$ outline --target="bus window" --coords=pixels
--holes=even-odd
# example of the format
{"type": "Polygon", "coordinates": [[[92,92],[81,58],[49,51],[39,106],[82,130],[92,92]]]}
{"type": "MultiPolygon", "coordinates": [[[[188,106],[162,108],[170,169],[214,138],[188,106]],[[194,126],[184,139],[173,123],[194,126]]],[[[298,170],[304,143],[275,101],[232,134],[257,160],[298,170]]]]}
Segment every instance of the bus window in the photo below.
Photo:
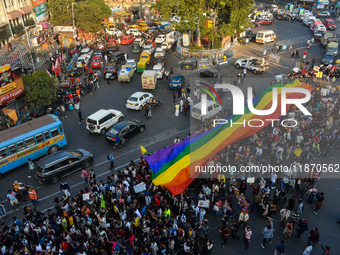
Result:
{"type": "Polygon", "coordinates": [[[13,145],[9,145],[8,148],[9,151],[11,155],[17,153],[17,149],[15,145],[16,144],[11,144],[13,145]]]}
{"type": "Polygon", "coordinates": [[[25,146],[23,141],[21,141],[17,143],[18,150],[19,152],[25,149],[25,146]]]}
{"type": "Polygon", "coordinates": [[[44,139],[42,134],[39,134],[35,136],[35,137],[37,144],[45,142],[44,141],[44,139]]]}
{"type": "Polygon", "coordinates": [[[63,129],[62,125],[59,126],[60,130],[60,134],[62,134],[64,132],[63,129]]]}
{"type": "Polygon", "coordinates": [[[30,137],[30,138],[25,139],[25,143],[27,148],[29,148],[35,145],[36,145],[34,137],[30,137]]]}
{"type": "Polygon", "coordinates": [[[45,141],[46,140],[50,139],[50,135],[49,131],[46,131],[42,134],[44,134],[45,141]]]}
{"type": "Polygon", "coordinates": [[[7,148],[4,148],[0,150],[0,159],[5,158],[9,155],[7,148]]]}
{"type": "Polygon", "coordinates": [[[52,138],[58,136],[59,134],[59,132],[57,128],[52,130],[51,131],[51,136],[52,138]]]}

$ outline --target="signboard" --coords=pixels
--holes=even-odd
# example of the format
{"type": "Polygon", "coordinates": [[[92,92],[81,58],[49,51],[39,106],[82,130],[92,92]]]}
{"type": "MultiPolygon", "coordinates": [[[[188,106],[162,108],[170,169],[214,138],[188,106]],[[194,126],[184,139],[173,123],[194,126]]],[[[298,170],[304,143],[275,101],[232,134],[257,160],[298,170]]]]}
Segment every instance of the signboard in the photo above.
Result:
{"type": "Polygon", "coordinates": [[[0,109],[1,109],[12,103],[23,96],[24,96],[25,93],[20,69],[11,70],[11,66],[9,64],[4,66],[0,67],[0,109]]]}
{"type": "Polygon", "coordinates": [[[53,29],[55,33],[60,32],[73,32],[73,34],[76,30],[77,29],[72,26],[54,26],[53,29]]]}
{"type": "Polygon", "coordinates": [[[300,15],[304,14],[305,10],[304,9],[300,9],[299,13],[300,15]]]}
{"type": "Polygon", "coordinates": [[[324,9],[324,4],[318,4],[317,7],[317,9],[324,9]]]}
{"type": "Polygon", "coordinates": [[[318,5],[329,5],[329,0],[318,0],[318,5]]]}
{"type": "Polygon", "coordinates": [[[47,19],[48,18],[47,5],[45,1],[44,3],[43,3],[39,5],[34,7],[34,9],[36,16],[37,23],[39,23],[47,19]]]}
{"type": "Polygon", "coordinates": [[[137,193],[141,192],[145,190],[146,190],[146,184],[143,182],[142,182],[138,184],[133,187],[136,194],[137,193]]]}
{"type": "Polygon", "coordinates": [[[35,7],[43,4],[46,3],[46,0],[32,0],[33,3],[33,7],[35,7]]]}
{"type": "Polygon", "coordinates": [[[185,47],[190,46],[190,38],[189,34],[183,34],[183,39],[182,37],[183,42],[183,46],[185,47]]]}
{"type": "Polygon", "coordinates": [[[198,207],[209,208],[210,204],[210,201],[208,200],[199,200],[198,203],[198,207]]]}
{"type": "Polygon", "coordinates": [[[87,193],[83,194],[83,201],[89,200],[90,198],[90,193],[87,193]]]}

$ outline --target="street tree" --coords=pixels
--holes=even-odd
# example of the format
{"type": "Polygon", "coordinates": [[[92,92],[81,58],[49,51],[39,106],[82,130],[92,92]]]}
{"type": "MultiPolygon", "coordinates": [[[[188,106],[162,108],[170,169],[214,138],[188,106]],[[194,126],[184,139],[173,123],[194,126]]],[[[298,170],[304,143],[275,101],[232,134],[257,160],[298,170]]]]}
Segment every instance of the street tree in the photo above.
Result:
{"type": "Polygon", "coordinates": [[[80,1],[76,2],[72,0],[49,0],[48,3],[48,8],[50,15],[50,22],[55,25],[60,26],[73,26],[73,14],[76,27],[80,28],[86,32],[97,32],[101,30],[102,19],[107,17],[111,14],[111,10],[109,6],[105,4],[104,0],[92,0],[80,1]],[[74,3],[73,8],[73,13],[72,11],[72,3],[74,3]]]}
{"type": "Polygon", "coordinates": [[[29,110],[35,109],[35,110],[39,107],[47,106],[52,104],[56,99],[57,91],[57,87],[56,80],[52,77],[44,70],[38,70],[32,74],[28,74],[23,76],[23,82],[25,89],[26,94],[25,97],[25,102],[29,110]]]}

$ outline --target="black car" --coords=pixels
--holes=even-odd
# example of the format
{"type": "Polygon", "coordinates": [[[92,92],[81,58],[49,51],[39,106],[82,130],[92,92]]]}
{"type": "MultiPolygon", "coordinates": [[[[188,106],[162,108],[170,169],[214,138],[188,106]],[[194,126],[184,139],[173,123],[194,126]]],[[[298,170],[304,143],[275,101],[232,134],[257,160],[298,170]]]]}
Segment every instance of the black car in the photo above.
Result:
{"type": "Polygon", "coordinates": [[[108,56],[108,60],[109,62],[113,62],[119,65],[120,63],[121,65],[125,64],[127,57],[127,55],[125,59],[125,57],[126,53],[120,52],[116,52],[112,54],[109,54],[108,56]]]}
{"type": "Polygon", "coordinates": [[[179,68],[182,70],[192,70],[196,68],[197,68],[197,59],[195,58],[190,58],[183,60],[179,62],[179,68]]]}
{"type": "Polygon", "coordinates": [[[60,151],[45,157],[38,161],[35,167],[36,171],[36,178],[39,183],[56,183],[63,177],[71,174],[84,168],[87,168],[91,166],[93,159],[92,153],[86,150],[82,149],[75,149],[77,150],[60,151]]]}
{"type": "Polygon", "coordinates": [[[130,121],[122,121],[114,125],[105,135],[107,141],[110,142],[115,143],[116,141],[116,136],[118,136],[121,138],[128,139],[135,135],[139,133],[142,133],[145,129],[145,125],[142,121],[138,120],[132,120],[130,121]]]}
{"type": "Polygon", "coordinates": [[[104,69],[104,79],[110,80],[111,79],[115,79],[117,76],[119,68],[117,64],[112,62],[111,62],[107,64],[106,65],[104,69]]]}
{"type": "Polygon", "coordinates": [[[218,79],[222,78],[222,73],[216,70],[212,69],[208,70],[207,70],[200,73],[200,77],[203,78],[218,78],[218,79]]]}
{"type": "Polygon", "coordinates": [[[165,66],[165,58],[163,57],[156,57],[154,60],[154,65],[158,64],[159,62],[164,68],[165,66]]]}
{"type": "Polygon", "coordinates": [[[119,51],[119,47],[117,46],[110,46],[109,48],[108,46],[107,53],[109,55],[113,55],[114,53],[119,51]]]}

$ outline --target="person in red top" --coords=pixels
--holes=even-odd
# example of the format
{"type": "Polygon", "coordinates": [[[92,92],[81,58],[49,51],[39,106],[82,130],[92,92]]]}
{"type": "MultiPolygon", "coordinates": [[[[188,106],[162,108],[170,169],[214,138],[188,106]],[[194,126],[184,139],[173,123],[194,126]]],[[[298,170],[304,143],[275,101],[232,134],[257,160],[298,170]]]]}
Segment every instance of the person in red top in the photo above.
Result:
{"type": "Polygon", "coordinates": [[[74,77],[71,77],[70,80],[74,86],[74,77]]]}
{"type": "Polygon", "coordinates": [[[89,70],[90,75],[94,74],[93,73],[93,69],[91,67],[89,70]]]}
{"type": "Polygon", "coordinates": [[[86,64],[84,64],[84,67],[87,74],[88,74],[88,70],[89,70],[86,64]]]}

